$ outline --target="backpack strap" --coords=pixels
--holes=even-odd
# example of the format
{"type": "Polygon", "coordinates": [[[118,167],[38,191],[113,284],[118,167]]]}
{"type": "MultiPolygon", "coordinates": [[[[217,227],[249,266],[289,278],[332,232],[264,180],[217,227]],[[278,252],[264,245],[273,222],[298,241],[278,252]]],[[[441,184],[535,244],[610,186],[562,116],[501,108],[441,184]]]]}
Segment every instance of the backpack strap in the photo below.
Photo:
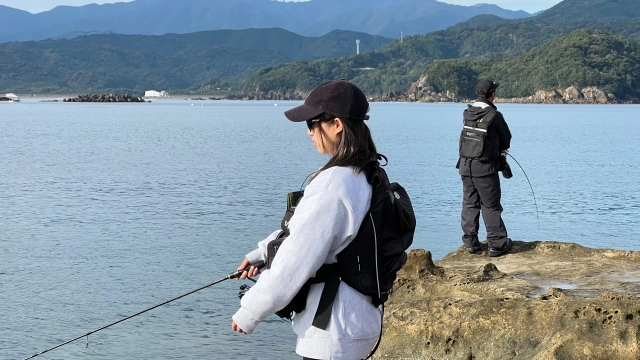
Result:
{"type": "Polygon", "coordinates": [[[324,287],[322,291],[317,310],[312,323],[313,326],[322,330],[326,330],[331,316],[333,304],[338,291],[339,287],[341,281],[336,272],[337,263],[335,264],[321,266],[322,276],[324,279],[324,287]]]}
{"type": "MultiPolygon", "coordinates": [[[[339,288],[341,280],[339,274],[342,267],[346,266],[336,263],[329,265],[323,265],[321,269],[325,284],[320,298],[319,303],[312,325],[313,326],[322,330],[326,330],[329,321],[331,317],[332,307],[339,288]]],[[[367,180],[374,188],[372,194],[375,192],[375,187],[379,185],[384,181],[382,177],[386,178],[386,174],[379,161],[383,159],[388,162],[387,158],[383,155],[377,153],[376,159],[369,162],[364,166],[364,170],[367,180]]],[[[368,211],[367,216],[371,215],[368,211]]]]}

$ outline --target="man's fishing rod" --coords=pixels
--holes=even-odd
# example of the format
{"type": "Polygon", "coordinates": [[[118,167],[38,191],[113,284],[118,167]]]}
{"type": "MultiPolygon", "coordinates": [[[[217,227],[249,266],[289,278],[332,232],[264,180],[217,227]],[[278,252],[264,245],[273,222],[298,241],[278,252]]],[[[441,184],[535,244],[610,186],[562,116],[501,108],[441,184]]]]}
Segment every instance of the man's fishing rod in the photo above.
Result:
{"type": "MultiPolygon", "coordinates": [[[[243,272],[248,270],[249,267],[254,266],[258,268],[264,267],[264,262],[262,261],[255,264],[250,264],[246,269],[233,272],[221,279],[171,299],[156,305],[107,325],[72,339],[26,358],[24,360],[31,359],[63,346],[85,337],[95,333],[132,318],[154,309],[179,299],[217,284],[226,280],[239,278],[243,272]]],[[[252,278],[246,278],[248,279],[255,282],[252,278]]]]}
{"type": "Polygon", "coordinates": [[[508,155],[513,159],[520,168],[525,176],[526,179],[529,185],[534,199],[534,203],[536,210],[536,215],[538,226],[538,230],[540,229],[539,216],[538,211],[537,202],[533,188],[525,171],[521,165],[519,163],[509,152],[504,152],[508,155]]]}

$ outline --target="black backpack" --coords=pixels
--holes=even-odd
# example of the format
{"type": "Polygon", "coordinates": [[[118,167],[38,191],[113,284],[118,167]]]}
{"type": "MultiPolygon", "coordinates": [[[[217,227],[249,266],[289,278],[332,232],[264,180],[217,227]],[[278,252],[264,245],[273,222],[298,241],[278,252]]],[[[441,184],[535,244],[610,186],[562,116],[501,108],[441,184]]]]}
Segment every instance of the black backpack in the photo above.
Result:
{"type": "MultiPolygon", "coordinates": [[[[395,182],[390,184],[387,174],[378,161],[371,161],[364,169],[368,182],[373,186],[371,206],[361,225],[357,235],[345,249],[337,255],[337,263],[323,265],[311,280],[310,278],[288,306],[276,313],[280,316],[291,319],[292,315],[305,309],[307,295],[311,284],[325,283],[318,308],[312,325],[324,330],[328,324],[334,299],[341,280],[364,295],[371,296],[373,305],[377,307],[387,301],[398,271],[403,267],[407,259],[406,251],[412,243],[416,225],[416,221],[410,198],[402,186],[395,182]]],[[[268,244],[268,258],[265,266],[269,268],[277,250],[288,235],[288,222],[295,212],[295,207],[303,195],[302,192],[289,193],[287,212],[282,222],[281,236],[268,244]]],[[[382,155],[378,155],[378,160],[387,159],[382,155]]]]}
{"type": "Polygon", "coordinates": [[[488,113],[485,117],[477,120],[463,120],[464,124],[461,133],[459,143],[459,153],[460,157],[472,159],[478,159],[479,161],[486,162],[493,160],[495,151],[493,144],[489,143],[487,135],[489,127],[497,114],[498,113],[494,110],[488,113]]]}
{"type": "Polygon", "coordinates": [[[338,273],[346,283],[363,294],[371,296],[373,305],[377,307],[387,301],[393,287],[397,272],[403,267],[407,260],[406,251],[412,243],[416,225],[416,221],[411,201],[404,188],[396,182],[390,183],[386,171],[376,162],[366,169],[367,180],[373,187],[371,206],[355,238],[342,252],[337,255],[338,273]]]}

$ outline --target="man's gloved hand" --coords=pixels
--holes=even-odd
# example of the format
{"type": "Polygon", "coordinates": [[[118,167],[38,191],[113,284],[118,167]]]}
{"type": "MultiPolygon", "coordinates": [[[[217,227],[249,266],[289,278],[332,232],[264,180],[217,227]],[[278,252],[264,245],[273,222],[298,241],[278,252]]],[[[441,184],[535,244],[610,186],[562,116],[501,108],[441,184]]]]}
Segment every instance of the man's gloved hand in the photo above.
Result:
{"type": "Polygon", "coordinates": [[[507,162],[506,157],[508,153],[508,150],[504,150],[499,157],[499,171],[501,171],[504,178],[509,179],[513,176],[511,169],[508,163],[507,162]]]}

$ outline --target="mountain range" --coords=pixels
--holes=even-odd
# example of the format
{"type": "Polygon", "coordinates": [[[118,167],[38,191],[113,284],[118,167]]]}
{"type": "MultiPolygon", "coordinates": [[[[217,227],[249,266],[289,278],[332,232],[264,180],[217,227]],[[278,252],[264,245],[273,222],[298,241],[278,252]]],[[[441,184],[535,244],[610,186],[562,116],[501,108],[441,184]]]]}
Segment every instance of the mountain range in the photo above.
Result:
{"type": "MultiPolygon", "coordinates": [[[[535,16],[519,19],[506,19],[490,14],[479,15],[448,28],[423,35],[406,36],[398,40],[348,31],[333,31],[321,37],[304,37],[282,29],[221,30],[156,36],[111,34],[107,31],[71,31],[60,35],[60,40],[0,43],[0,92],[47,93],[71,92],[130,91],[138,93],[150,88],[168,90],[174,93],[214,93],[217,88],[230,92],[307,92],[321,82],[331,79],[347,78],[371,95],[405,91],[430,68],[428,75],[435,80],[441,72],[441,84],[433,83],[440,90],[461,94],[478,76],[509,77],[502,95],[525,96],[534,89],[545,90],[575,82],[575,86],[598,86],[622,98],[640,95],[634,88],[637,84],[634,79],[639,75],[636,47],[622,44],[615,36],[619,36],[626,41],[640,42],[640,0],[566,0],[535,16]],[[540,67],[544,62],[558,64],[559,72],[540,67]],[[361,39],[361,54],[355,54],[355,39],[361,39]],[[531,69],[518,70],[517,64],[527,61],[531,69]],[[584,28],[606,32],[574,32],[584,28]],[[573,50],[562,52],[562,45],[573,50]],[[537,46],[547,50],[536,51],[537,46]]],[[[344,8],[359,9],[363,2],[356,0],[345,4],[344,8]]],[[[162,4],[165,0],[138,0],[136,6],[143,4],[162,4]]],[[[382,8],[392,0],[370,0],[382,8]]],[[[327,15],[318,7],[318,18],[327,15]]],[[[266,4],[267,0],[255,0],[256,4],[266,4]]],[[[338,0],[316,0],[320,4],[338,0]]],[[[13,10],[18,17],[26,13],[13,10]]]]}
{"type": "MultiPolygon", "coordinates": [[[[377,51],[336,59],[324,59],[306,63],[279,64],[260,70],[246,80],[244,92],[262,91],[307,92],[324,79],[345,78],[355,83],[367,94],[384,94],[390,92],[404,92],[419,78],[430,64],[439,59],[487,59],[492,62],[500,62],[505,58],[519,55],[582,28],[605,31],[640,42],[640,0],[565,0],[537,16],[524,19],[509,20],[490,15],[481,15],[447,29],[426,34],[406,37],[402,42],[394,41],[377,51]]],[[[585,78],[579,86],[602,86],[616,91],[615,95],[623,98],[631,89],[620,82],[631,82],[617,75],[585,78]]],[[[541,58],[537,65],[553,57],[557,63],[566,64],[565,71],[571,72],[570,64],[575,60],[580,61],[590,50],[586,48],[581,52],[577,50],[571,54],[575,59],[555,59],[555,55],[550,52],[534,52],[541,58]]],[[[622,68],[635,74],[635,59],[630,63],[614,56],[620,50],[614,46],[615,41],[608,41],[605,48],[597,52],[597,56],[610,52],[612,56],[607,57],[607,61],[626,62],[622,68]]],[[[509,89],[512,96],[521,96],[536,85],[520,80],[517,86],[509,89]]],[[[594,39],[601,35],[597,34],[580,42],[581,46],[603,47],[603,43],[596,43],[594,39]]],[[[451,90],[457,76],[453,76],[452,80],[444,90],[451,90]]],[[[477,74],[486,74],[484,65],[478,67],[477,74]]],[[[470,67],[454,65],[461,71],[470,67]]],[[[570,56],[569,52],[559,52],[564,57],[570,56]]],[[[491,75],[499,78],[502,73],[496,72],[491,75]]],[[[579,77],[562,77],[563,81],[579,77]]],[[[597,66],[597,62],[591,62],[589,66],[597,66]]],[[[558,81],[557,86],[565,83],[558,81]]],[[[634,51],[630,58],[636,56],[634,51]]]]}
{"type": "Polygon", "coordinates": [[[508,19],[525,18],[531,16],[528,12],[506,10],[494,5],[482,4],[471,6],[452,5],[433,0],[317,0],[301,2],[289,2],[265,0],[136,0],[131,2],[99,5],[93,4],[79,7],[61,6],[45,12],[34,14],[0,5],[0,42],[39,40],[50,38],[63,37],[68,33],[81,32],[111,32],[125,34],[159,35],[169,33],[188,33],[207,30],[261,28],[281,28],[306,36],[320,36],[336,29],[356,31],[398,39],[402,32],[406,35],[423,34],[448,27],[481,14],[490,14],[508,19]]]}

